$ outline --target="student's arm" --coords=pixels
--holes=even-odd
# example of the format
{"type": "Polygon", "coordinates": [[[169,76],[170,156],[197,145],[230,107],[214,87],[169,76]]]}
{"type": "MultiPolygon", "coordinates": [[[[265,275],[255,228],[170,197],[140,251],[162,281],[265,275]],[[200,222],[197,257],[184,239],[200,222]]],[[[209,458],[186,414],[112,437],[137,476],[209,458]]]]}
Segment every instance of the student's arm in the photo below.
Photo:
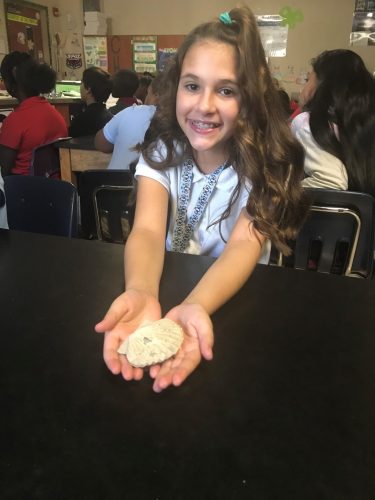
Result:
{"type": "Polygon", "coordinates": [[[95,136],[95,147],[96,149],[105,153],[112,153],[114,148],[114,145],[106,139],[105,135],[104,137],[103,129],[100,129],[95,136]]]}
{"type": "Polygon", "coordinates": [[[0,164],[2,177],[10,174],[11,170],[14,166],[17,155],[17,150],[11,148],[0,144],[0,164]]]}
{"type": "Polygon", "coordinates": [[[258,261],[265,238],[255,230],[245,209],[243,209],[232,232],[227,244],[222,254],[207,271],[196,286],[181,304],[170,311],[166,316],[182,325],[186,334],[183,345],[175,358],[167,361],[160,366],[151,367],[150,374],[154,379],[154,390],[158,393],[170,385],[180,385],[201,361],[201,355],[208,360],[212,358],[213,334],[212,324],[209,316],[234,295],[243,285],[249,277],[258,261]]]}
{"type": "Polygon", "coordinates": [[[168,191],[156,180],[145,177],[139,177],[138,182],[136,210],[134,224],[125,247],[125,276],[126,290],[114,301],[105,317],[95,328],[97,332],[106,332],[103,351],[104,359],[109,369],[115,374],[121,373],[126,380],[142,378],[143,370],[139,368],[133,368],[127,361],[125,356],[116,354],[118,347],[126,338],[130,334],[145,322],[161,319],[161,308],[158,300],[159,286],[164,261],[168,197],[168,191]]]}
{"type": "Polygon", "coordinates": [[[243,209],[232,232],[224,251],[208,270],[196,286],[184,301],[184,305],[193,303],[201,305],[206,311],[210,315],[231,298],[243,285],[247,280],[252,272],[260,256],[261,251],[265,238],[259,232],[254,229],[251,219],[245,209],[243,209]],[[222,286],[218,286],[221,282],[222,286]]]}

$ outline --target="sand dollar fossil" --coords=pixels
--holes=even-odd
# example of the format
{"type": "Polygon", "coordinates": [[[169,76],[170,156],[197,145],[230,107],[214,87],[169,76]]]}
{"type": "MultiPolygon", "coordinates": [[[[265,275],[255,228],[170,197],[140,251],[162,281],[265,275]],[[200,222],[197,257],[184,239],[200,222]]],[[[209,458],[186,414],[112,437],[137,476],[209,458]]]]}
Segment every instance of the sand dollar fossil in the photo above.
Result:
{"type": "Polygon", "coordinates": [[[183,331],[181,327],[172,320],[164,318],[158,321],[153,322],[143,326],[134,331],[119,347],[118,353],[126,355],[130,364],[136,367],[143,367],[162,362],[176,354],[182,343],[183,339],[183,331]]]}

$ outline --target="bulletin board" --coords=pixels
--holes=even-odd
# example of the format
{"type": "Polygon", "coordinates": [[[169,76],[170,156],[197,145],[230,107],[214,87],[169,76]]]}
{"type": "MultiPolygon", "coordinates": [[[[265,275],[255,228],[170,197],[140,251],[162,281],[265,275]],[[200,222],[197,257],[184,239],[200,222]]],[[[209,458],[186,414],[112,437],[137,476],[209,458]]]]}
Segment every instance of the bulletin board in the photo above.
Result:
{"type": "Polygon", "coordinates": [[[87,36],[86,34],[83,38],[85,61],[86,68],[93,67],[91,66],[100,67],[103,71],[108,71],[107,39],[107,37],[103,36],[87,36]]]}
{"type": "Polygon", "coordinates": [[[48,25],[48,7],[20,0],[4,0],[4,6],[9,52],[17,50],[18,51],[27,52],[40,62],[45,62],[51,65],[51,56],[48,25]]]}
{"type": "Polygon", "coordinates": [[[146,71],[152,73],[152,74],[157,72],[157,36],[133,36],[132,39],[133,63],[133,69],[138,73],[142,73],[146,71]]]}
{"type": "MultiPolygon", "coordinates": [[[[116,73],[119,69],[133,69],[133,49],[132,42],[135,35],[115,35],[107,37],[108,45],[108,71],[112,74],[116,73]]],[[[156,37],[157,43],[157,50],[164,49],[178,49],[185,37],[185,35],[152,35],[156,37]]]]}

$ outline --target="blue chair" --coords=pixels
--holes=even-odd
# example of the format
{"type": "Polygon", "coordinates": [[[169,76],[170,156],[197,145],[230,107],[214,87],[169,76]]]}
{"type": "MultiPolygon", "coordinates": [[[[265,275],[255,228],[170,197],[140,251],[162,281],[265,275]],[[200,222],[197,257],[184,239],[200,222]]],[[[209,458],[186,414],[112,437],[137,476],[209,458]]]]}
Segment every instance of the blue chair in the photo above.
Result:
{"type": "Polygon", "coordinates": [[[309,188],[305,189],[311,200],[311,207],[307,218],[296,239],[292,256],[286,257],[278,256],[277,265],[311,271],[357,277],[372,278],[374,247],[375,213],[375,199],[370,195],[365,193],[313,188],[309,188]]]}
{"type": "Polygon", "coordinates": [[[57,179],[61,178],[60,165],[59,150],[56,145],[61,142],[71,139],[71,137],[63,137],[34,148],[32,154],[32,158],[30,168],[30,175],[35,176],[40,176],[57,179]]]}
{"type": "Polygon", "coordinates": [[[77,210],[78,203],[77,191],[74,185],[64,181],[32,176],[7,176],[4,180],[9,229],[71,237],[77,236],[78,223],[77,210]]]}

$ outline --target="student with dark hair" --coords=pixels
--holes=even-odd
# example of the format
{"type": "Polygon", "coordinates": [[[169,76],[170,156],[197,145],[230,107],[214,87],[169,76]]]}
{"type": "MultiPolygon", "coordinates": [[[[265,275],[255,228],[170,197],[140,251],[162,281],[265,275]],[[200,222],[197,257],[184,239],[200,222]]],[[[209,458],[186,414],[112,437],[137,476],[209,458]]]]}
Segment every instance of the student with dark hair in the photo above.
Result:
{"type": "Polygon", "coordinates": [[[113,83],[112,96],[118,98],[116,105],[108,109],[114,115],[126,108],[133,105],[139,103],[138,99],[134,96],[139,84],[139,79],[137,73],[132,70],[124,69],[117,72],[113,78],[113,83]]]}
{"type": "Polygon", "coordinates": [[[150,367],[149,374],[154,380],[153,389],[158,393],[172,385],[179,386],[198,365],[202,357],[212,359],[213,327],[209,316],[236,293],[247,280],[258,262],[268,263],[269,250],[265,240],[269,239],[283,252],[289,254],[288,240],[296,235],[306,215],[305,196],[301,186],[303,171],[303,149],[292,136],[271,78],[255,18],[248,7],[243,6],[224,13],[212,22],[202,24],[187,35],[162,77],[158,106],[141,148],[142,155],[136,168],[137,193],[134,225],[125,246],[125,292],[115,300],[102,321],[96,325],[96,332],[105,332],[103,353],[105,362],[113,374],[122,374],[125,380],[140,380],[144,369],[130,364],[126,356],[118,353],[118,348],[133,331],[149,321],[160,320],[162,313],[159,298],[159,285],[162,274],[166,250],[218,257],[187,297],[167,313],[166,317],[180,324],[184,331],[183,343],[174,358],[150,367]]]}
{"type": "Polygon", "coordinates": [[[18,99],[19,105],[3,122],[0,131],[0,164],[3,175],[16,174],[28,175],[32,157],[32,152],[34,148],[62,137],[67,137],[67,129],[64,119],[46,99],[39,94],[48,93],[55,88],[56,72],[46,64],[41,64],[37,62],[27,53],[15,51],[5,56],[1,64],[0,71],[7,90],[10,95],[18,99]]]}
{"type": "Polygon", "coordinates": [[[148,93],[144,105],[135,106],[131,106],[123,110],[119,113],[101,130],[95,136],[95,148],[106,153],[112,153],[111,160],[107,169],[128,169],[129,165],[138,159],[140,154],[135,147],[142,142],[151,120],[155,112],[158,99],[160,80],[160,75],[153,79],[148,89],[148,93]]]}
{"type": "Polygon", "coordinates": [[[152,77],[148,76],[142,76],[139,80],[139,84],[137,89],[135,92],[135,97],[141,101],[143,103],[144,103],[147,95],[148,88],[152,81],[152,77]]]}
{"type": "Polygon", "coordinates": [[[89,135],[93,135],[105,125],[113,116],[106,108],[105,104],[112,90],[112,81],[109,74],[100,68],[96,67],[90,67],[83,72],[82,80],[80,90],[82,99],[85,103],[87,107],[84,111],[73,118],[69,130],[69,135],[76,137],[89,135]]]}
{"type": "Polygon", "coordinates": [[[365,66],[363,61],[358,54],[346,49],[325,51],[312,61],[312,71],[303,93],[308,96],[303,112],[292,121],[292,131],[304,147],[306,152],[304,168],[307,177],[303,181],[304,186],[367,192],[375,196],[375,80],[365,66]]]}

